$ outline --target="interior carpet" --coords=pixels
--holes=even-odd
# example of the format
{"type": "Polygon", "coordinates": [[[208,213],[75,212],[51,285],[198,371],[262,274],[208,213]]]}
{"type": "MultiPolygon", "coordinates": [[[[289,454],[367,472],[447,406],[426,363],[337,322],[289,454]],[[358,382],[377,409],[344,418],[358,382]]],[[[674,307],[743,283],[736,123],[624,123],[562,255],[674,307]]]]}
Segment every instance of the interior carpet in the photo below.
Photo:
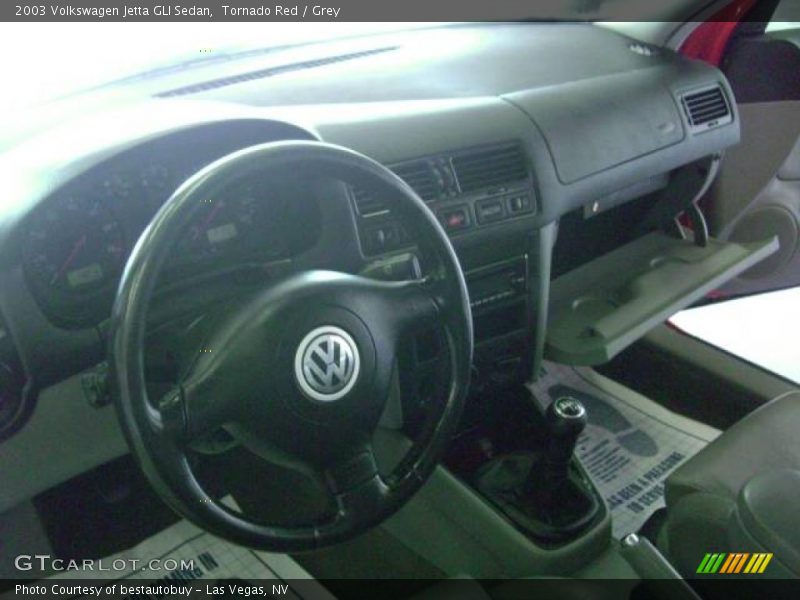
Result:
{"type": "Polygon", "coordinates": [[[130,455],[125,455],[57,486],[36,497],[34,504],[52,545],[54,554],[64,560],[94,559],[109,555],[136,544],[176,522],[180,519],[156,494],[130,455]]]}
{"type": "Polygon", "coordinates": [[[613,536],[619,539],[632,532],[637,532],[653,513],[664,505],[664,483],[668,475],[717,436],[719,431],[669,411],[652,401],[605,378],[589,368],[566,366],[545,362],[543,377],[529,387],[543,409],[554,399],[564,395],[573,396],[582,401],[587,410],[588,426],[577,442],[576,455],[604,498],[612,515],[613,536]]]}

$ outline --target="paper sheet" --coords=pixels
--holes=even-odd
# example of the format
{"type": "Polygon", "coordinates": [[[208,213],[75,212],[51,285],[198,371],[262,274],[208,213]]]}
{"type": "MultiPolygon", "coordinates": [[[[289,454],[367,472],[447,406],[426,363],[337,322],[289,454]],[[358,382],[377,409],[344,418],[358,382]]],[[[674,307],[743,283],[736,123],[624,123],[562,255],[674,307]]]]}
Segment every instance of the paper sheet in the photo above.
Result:
{"type": "Polygon", "coordinates": [[[204,531],[187,521],[183,520],[131,548],[99,561],[92,570],[71,570],[58,573],[49,579],[63,583],[90,580],[94,586],[100,579],[104,585],[118,584],[113,597],[125,596],[117,593],[121,585],[133,587],[146,586],[141,593],[132,597],[168,599],[199,595],[206,597],[210,586],[225,590],[225,597],[245,597],[245,594],[230,594],[229,585],[242,585],[252,590],[260,587],[266,597],[311,600],[332,600],[333,596],[319,584],[288,555],[254,551],[223,540],[204,531]],[[98,571],[98,565],[106,570],[98,571]]]}

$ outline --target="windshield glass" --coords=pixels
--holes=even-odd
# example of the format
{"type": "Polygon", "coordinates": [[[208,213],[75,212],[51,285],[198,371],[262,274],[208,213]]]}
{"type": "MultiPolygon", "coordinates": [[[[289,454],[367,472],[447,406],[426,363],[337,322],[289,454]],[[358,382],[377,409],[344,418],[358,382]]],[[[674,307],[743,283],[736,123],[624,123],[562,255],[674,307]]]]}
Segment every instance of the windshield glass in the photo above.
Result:
{"type": "Polygon", "coordinates": [[[14,93],[0,95],[0,106],[7,108],[23,108],[85,89],[157,69],[182,65],[186,66],[227,59],[239,53],[308,43],[413,28],[430,27],[429,23],[146,23],[93,23],[3,23],[0,27],[0,55],[4,57],[1,70],[4,81],[14,81],[14,93]]]}
{"type": "MultiPolygon", "coordinates": [[[[0,23],[0,72],[4,82],[13,82],[0,97],[1,108],[23,108],[89,88],[164,67],[229,59],[239,53],[351,37],[438,25],[443,23],[307,22],[128,22],[107,21],[80,23],[36,22],[0,23]]],[[[686,19],[711,0],[663,0],[656,2],[637,0],[532,0],[528,3],[499,3],[490,12],[497,12],[496,19],[666,21],[686,19]]]]}

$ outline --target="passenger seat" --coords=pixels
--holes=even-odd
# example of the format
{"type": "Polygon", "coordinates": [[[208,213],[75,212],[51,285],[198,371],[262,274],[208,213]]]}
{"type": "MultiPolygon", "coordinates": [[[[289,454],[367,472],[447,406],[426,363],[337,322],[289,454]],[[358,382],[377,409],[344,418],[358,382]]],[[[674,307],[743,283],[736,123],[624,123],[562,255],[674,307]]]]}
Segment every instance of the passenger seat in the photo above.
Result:
{"type": "Polygon", "coordinates": [[[659,547],[685,577],[695,576],[698,566],[707,552],[758,552],[775,553],[767,575],[779,577],[800,577],[800,516],[796,509],[800,491],[800,390],[784,394],[764,405],[737,423],[673,473],[666,481],[667,520],[659,535],[659,547]]]}

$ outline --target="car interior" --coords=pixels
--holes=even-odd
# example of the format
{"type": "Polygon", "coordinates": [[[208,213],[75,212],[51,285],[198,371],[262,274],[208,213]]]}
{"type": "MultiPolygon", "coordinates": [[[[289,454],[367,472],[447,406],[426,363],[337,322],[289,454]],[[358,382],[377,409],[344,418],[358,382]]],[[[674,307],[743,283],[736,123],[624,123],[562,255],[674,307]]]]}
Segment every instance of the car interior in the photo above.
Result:
{"type": "MultiPolygon", "coordinates": [[[[717,568],[747,582],[800,576],[800,440],[799,385],[689,336],[668,321],[686,307],[800,285],[800,25],[769,27],[792,19],[789,1],[736,2],[686,2],[683,18],[657,23],[528,22],[447,24],[289,46],[122,79],[8,120],[0,137],[0,546],[0,575],[6,581],[53,576],[53,564],[20,572],[20,554],[83,560],[115,556],[180,523],[237,548],[253,549],[303,598],[299,578],[320,583],[316,593],[348,598],[347,581],[395,580],[392,597],[528,598],[520,582],[534,580],[560,598],[708,598],[708,553],[733,553],[717,568]]],[[[798,357],[797,340],[785,339],[785,353],[798,357]]]]}

